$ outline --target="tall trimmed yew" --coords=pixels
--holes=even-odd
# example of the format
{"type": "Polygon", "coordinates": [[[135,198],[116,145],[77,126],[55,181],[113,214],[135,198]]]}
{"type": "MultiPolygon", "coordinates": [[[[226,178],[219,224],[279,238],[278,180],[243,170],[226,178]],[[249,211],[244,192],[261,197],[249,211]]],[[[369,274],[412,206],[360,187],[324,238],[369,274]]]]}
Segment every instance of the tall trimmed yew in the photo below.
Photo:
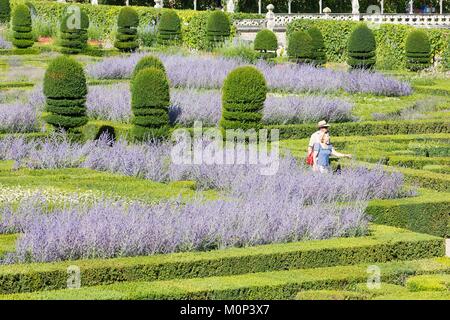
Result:
{"type": "Polygon", "coordinates": [[[181,38],[181,21],[176,11],[172,10],[164,11],[161,16],[158,27],[157,42],[163,45],[169,45],[178,42],[181,38]]]}
{"type": "Polygon", "coordinates": [[[296,31],[291,33],[288,40],[288,47],[287,52],[290,59],[296,62],[301,63],[308,63],[312,62],[313,58],[313,53],[312,38],[306,32],[300,31],[296,31]]]}
{"type": "Polygon", "coordinates": [[[325,44],[324,43],[323,37],[321,32],[318,28],[313,26],[307,30],[308,35],[311,37],[312,41],[312,56],[313,62],[314,64],[319,66],[324,65],[327,61],[325,44]]]}
{"type": "Polygon", "coordinates": [[[12,20],[13,38],[12,42],[15,47],[20,48],[28,48],[34,45],[32,30],[32,21],[30,11],[28,7],[24,4],[20,4],[15,7],[13,14],[12,20]]]}
{"type": "Polygon", "coordinates": [[[62,128],[66,130],[70,130],[82,126],[87,123],[88,119],[86,115],[86,106],[85,106],[87,91],[86,79],[82,65],[73,59],[67,56],[59,56],[50,62],[45,74],[43,88],[46,99],[46,111],[51,113],[45,117],[45,121],[53,126],[62,128]]]}
{"type": "Polygon", "coordinates": [[[420,30],[413,30],[408,36],[406,40],[406,46],[405,44],[407,62],[406,63],[407,68],[412,71],[417,71],[422,70],[430,66],[431,62],[431,46],[430,41],[428,35],[424,31],[420,30]]]}
{"type": "Polygon", "coordinates": [[[139,24],[139,17],[136,11],[132,8],[127,6],[121,9],[118,16],[116,42],[115,40],[114,46],[118,49],[125,52],[131,52],[136,50],[139,46],[137,40],[137,28],[139,24]]]}
{"type": "Polygon", "coordinates": [[[72,13],[64,15],[62,19],[60,28],[61,32],[61,41],[60,39],[61,51],[62,53],[71,54],[75,54],[79,53],[86,48],[87,44],[87,31],[89,27],[89,18],[83,10],[79,10],[80,15],[78,18],[77,13],[72,13]]]}
{"type": "Polygon", "coordinates": [[[260,57],[267,59],[268,58],[275,58],[277,54],[276,51],[278,47],[278,43],[275,33],[268,29],[264,29],[259,31],[256,35],[254,43],[254,50],[259,52],[260,57]]]}
{"type": "Polygon", "coordinates": [[[364,24],[360,24],[355,28],[350,36],[348,43],[348,63],[352,68],[367,69],[372,69],[376,62],[376,43],[374,35],[372,31],[364,24]]]}
{"type": "Polygon", "coordinates": [[[165,72],[158,68],[151,67],[140,70],[135,76],[131,84],[131,101],[133,116],[132,122],[134,126],[133,129],[133,135],[136,140],[143,140],[153,138],[157,139],[167,137],[169,132],[169,117],[168,110],[170,103],[169,83],[165,72]]]}
{"type": "Polygon", "coordinates": [[[207,22],[207,37],[211,47],[216,47],[221,45],[224,41],[230,37],[231,28],[231,24],[227,14],[218,10],[214,10],[209,16],[207,22]]]}
{"type": "Polygon", "coordinates": [[[224,129],[242,129],[244,130],[261,128],[262,112],[267,93],[267,86],[266,81],[262,73],[256,68],[252,66],[239,67],[230,72],[224,82],[222,90],[222,117],[220,121],[220,127],[224,129]]]}
{"type": "Polygon", "coordinates": [[[0,0],[0,23],[7,23],[10,21],[11,9],[10,4],[10,0],[0,0]]]}

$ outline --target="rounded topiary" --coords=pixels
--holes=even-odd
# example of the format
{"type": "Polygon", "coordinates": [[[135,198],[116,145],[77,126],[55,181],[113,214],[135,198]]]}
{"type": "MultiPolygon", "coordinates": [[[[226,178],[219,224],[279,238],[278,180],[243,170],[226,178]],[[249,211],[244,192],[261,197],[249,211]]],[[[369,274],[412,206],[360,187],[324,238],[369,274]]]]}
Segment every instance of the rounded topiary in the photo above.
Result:
{"type": "Polygon", "coordinates": [[[11,9],[10,4],[10,0],[0,0],[0,23],[8,23],[10,20],[11,9]]]}
{"type": "Polygon", "coordinates": [[[275,58],[277,54],[276,53],[278,46],[278,42],[276,36],[272,30],[264,29],[259,31],[256,35],[254,43],[254,50],[258,51],[261,57],[266,58],[275,58]]]}
{"type": "Polygon", "coordinates": [[[12,42],[15,47],[20,48],[28,48],[34,45],[32,30],[32,24],[31,15],[28,7],[24,4],[20,4],[15,7],[12,18],[13,39],[12,42]]]}
{"type": "Polygon", "coordinates": [[[60,32],[61,30],[61,38],[60,42],[61,48],[61,52],[68,54],[75,54],[79,53],[86,48],[88,36],[87,35],[87,31],[89,27],[89,19],[86,13],[82,10],[80,10],[80,18],[73,15],[77,13],[72,13],[64,15],[61,21],[60,32]]]}
{"type": "Polygon", "coordinates": [[[172,44],[178,42],[181,38],[181,21],[177,13],[173,10],[166,10],[161,16],[158,27],[157,42],[160,44],[165,45],[172,44]]]}
{"type": "Polygon", "coordinates": [[[118,26],[117,31],[116,40],[114,46],[118,49],[125,52],[130,52],[136,50],[139,46],[137,40],[137,28],[139,24],[139,18],[137,12],[132,8],[127,6],[122,8],[119,13],[118,17],[117,26],[118,26]]]}
{"type": "Polygon", "coordinates": [[[230,21],[227,15],[223,11],[216,10],[209,14],[207,22],[207,35],[208,41],[212,47],[220,46],[225,40],[229,38],[231,30],[231,26],[230,21]]]}
{"type": "Polygon", "coordinates": [[[221,128],[226,129],[257,129],[261,126],[262,113],[267,92],[267,87],[265,79],[262,73],[256,68],[252,66],[245,66],[234,69],[226,78],[222,90],[222,117],[220,123],[221,128]]]}
{"type": "Polygon", "coordinates": [[[87,90],[86,79],[82,65],[73,59],[67,56],[60,56],[51,61],[46,71],[44,78],[43,89],[46,100],[46,111],[51,113],[45,117],[46,122],[56,127],[60,127],[69,130],[86,124],[88,120],[85,106],[87,90]]]}
{"type": "Polygon", "coordinates": [[[316,27],[312,27],[307,30],[308,35],[311,37],[312,41],[312,53],[313,62],[314,64],[319,66],[324,65],[327,61],[325,44],[324,43],[323,36],[320,30],[316,27]]]}
{"type": "Polygon", "coordinates": [[[290,59],[297,62],[304,63],[308,63],[312,62],[313,58],[312,39],[306,32],[300,31],[295,31],[289,35],[288,46],[287,52],[290,59]]]}
{"type": "Polygon", "coordinates": [[[135,66],[132,74],[131,79],[134,79],[138,72],[146,68],[150,68],[150,67],[159,69],[163,71],[164,73],[166,72],[165,68],[163,64],[159,58],[151,55],[149,55],[140,59],[136,65],[135,66]]]}
{"type": "Polygon", "coordinates": [[[169,83],[167,78],[165,72],[158,68],[151,67],[140,70],[135,76],[134,80],[131,84],[131,101],[133,116],[132,122],[133,124],[133,136],[139,140],[151,138],[160,138],[167,137],[169,130],[169,115],[168,110],[170,103],[169,83]]]}
{"type": "Polygon", "coordinates": [[[429,38],[425,32],[421,30],[415,30],[408,34],[405,47],[406,51],[406,65],[409,70],[413,71],[417,71],[422,70],[430,66],[431,62],[431,47],[429,38]]]}
{"type": "Polygon", "coordinates": [[[364,24],[359,24],[353,31],[350,36],[348,43],[348,64],[353,68],[371,69],[375,65],[376,61],[376,43],[374,35],[372,31],[364,24]]]}

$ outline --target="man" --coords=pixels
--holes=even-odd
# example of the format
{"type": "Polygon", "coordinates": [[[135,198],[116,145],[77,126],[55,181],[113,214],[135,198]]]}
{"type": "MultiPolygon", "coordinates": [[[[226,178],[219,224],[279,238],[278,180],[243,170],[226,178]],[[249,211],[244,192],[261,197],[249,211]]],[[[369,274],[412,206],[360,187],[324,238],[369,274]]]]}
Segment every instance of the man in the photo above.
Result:
{"type": "MultiPolygon", "coordinates": [[[[320,138],[323,133],[327,134],[329,138],[329,129],[330,125],[324,120],[323,120],[318,123],[318,128],[319,130],[312,134],[309,142],[308,147],[307,159],[313,159],[312,158],[314,144],[320,143],[320,138]]],[[[308,160],[307,160],[308,164],[313,165],[311,162],[310,164],[308,160]]]]}

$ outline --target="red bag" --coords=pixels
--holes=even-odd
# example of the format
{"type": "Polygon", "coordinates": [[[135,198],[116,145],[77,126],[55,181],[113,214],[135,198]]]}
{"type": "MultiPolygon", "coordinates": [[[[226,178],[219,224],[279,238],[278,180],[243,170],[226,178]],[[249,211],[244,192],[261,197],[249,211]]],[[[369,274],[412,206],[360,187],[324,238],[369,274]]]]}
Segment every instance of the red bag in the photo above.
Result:
{"type": "Polygon", "coordinates": [[[314,162],[313,157],[314,152],[311,152],[308,156],[307,154],[306,161],[307,165],[312,166],[313,166],[314,162]]]}

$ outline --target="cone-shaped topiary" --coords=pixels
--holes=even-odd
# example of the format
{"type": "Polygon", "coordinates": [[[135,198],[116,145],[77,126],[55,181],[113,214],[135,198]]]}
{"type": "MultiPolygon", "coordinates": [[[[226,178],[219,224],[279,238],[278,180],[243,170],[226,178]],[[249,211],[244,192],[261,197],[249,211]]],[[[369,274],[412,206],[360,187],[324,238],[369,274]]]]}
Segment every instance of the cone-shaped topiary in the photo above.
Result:
{"type": "Polygon", "coordinates": [[[275,58],[277,54],[276,53],[278,46],[278,42],[275,34],[271,31],[267,29],[263,29],[258,32],[255,39],[254,44],[254,50],[259,51],[260,57],[265,58],[275,58]]]}
{"type": "Polygon", "coordinates": [[[166,45],[172,44],[178,42],[181,38],[181,21],[177,13],[173,10],[169,10],[164,12],[161,16],[158,27],[157,41],[159,44],[166,45]]]}
{"type": "Polygon", "coordinates": [[[211,47],[216,47],[221,45],[225,40],[229,38],[230,34],[231,26],[230,21],[228,17],[223,11],[216,10],[209,14],[207,22],[207,37],[211,47]]]}
{"type": "Polygon", "coordinates": [[[312,41],[312,53],[313,63],[318,66],[324,65],[327,61],[325,44],[324,43],[323,37],[321,32],[318,28],[313,26],[307,30],[308,35],[311,37],[312,41]]]}
{"type": "Polygon", "coordinates": [[[302,31],[295,31],[289,35],[288,46],[287,52],[290,59],[297,62],[302,63],[309,63],[313,60],[312,38],[306,33],[302,31]]]}
{"type": "Polygon", "coordinates": [[[82,126],[87,123],[88,119],[86,115],[86,109],[85,105],[87,90],[86,80],[83,67],[74,59],[67,56],[59,56],[50,62],[45,74],[43,88],[46,99],[46,111],[51,113],[45,117],[46,122],[56,127],[60,127],[68,130],[82,126]]]}
{"type": "Polygon", "coordinates": [[[374,35],[372,31],[364,24],[359,24],[353,31],[350,36],[348,43],[348,64],[353,68],[370,69],[375,65],[376,61],[376,43],[374,35]]]}
{"type": "Polygon", "coordinates": [[[253,129],[257,130],[261,126],[262,112],[267,92],[267,87],[265,79],[263,75],[259,70],[252,66],[239,67],[230,72],[224,82],[222,90],[222,117],[220,121],[221,128],[225,129],[253,129]]]}
{"type": "Polygon", "coordinates": [[[60,32],[61,30],[61,38],[60,42],[61,46],[61,52],[67,54],[75,54],[79,53],[86,48],[87,44],[87,30],[89,27],[89,19],[86,13],[82,10],[73,12],[64,15],[61,21],[60,32]]]}
{"type": "Polygon", "coordinates": [[[429,38],[425,32],[421,30],[413,30],[408,36],[406,40],[406,47],[405,45],[406,53],[406,65],[409,70],[413,71],[417,71],[422,70],[430,66],[431,62],[431,47],[429,38]]]}
{"type": "Polygon", "coordinates": [[[131,84],[131,101],[133,116],[132,123],[134,124],[133,131],[133,135],[137,140],[141,140],[151,138],[163,138],[168,136],[169,130],[169,116],[168,109],[170,102],[169,84],[165,72],[158,68],[151,67],[140,70],[135,76],[134,80],[131,84]]]}
{"type": "Polygon", "coordinates": [[[20,48],[27,48],[33,46],[34,42],[32,32],[32,24],[31,15],[28,7],[24,4],[20,4],[15,7],[13,14],[12,20],[13,38],[12,42],[15,47],[20,48]]]}
{"type": "Polygon", "coordinates": [[[10,0],[0,0],[0,23],[8,23],[10,20],[11,9],[10,4],[10,0]]]}
{"type": "Polygon", "coordinates": [[[137,12],[132,8],[127,6],[122,8],[119,13],[118,17],[117,26],[118,26],[116,40],[114,46],[118,49],[125,52],[130,52],[135,50],[139,47],[137,40],[137,28],[139,24],[139,18],[137,12]]]}
{"type": "Polygon", "coordinates": [[[163,71],[165,73],[166,71],[164,66],[160,59],[155,56],[149,55],[140,59],[136,65],[135,66],[131,77],[132,81],[138,73],[140,71],[146,68],[150,68],[150,67],[159,69],[163,71]]]}

